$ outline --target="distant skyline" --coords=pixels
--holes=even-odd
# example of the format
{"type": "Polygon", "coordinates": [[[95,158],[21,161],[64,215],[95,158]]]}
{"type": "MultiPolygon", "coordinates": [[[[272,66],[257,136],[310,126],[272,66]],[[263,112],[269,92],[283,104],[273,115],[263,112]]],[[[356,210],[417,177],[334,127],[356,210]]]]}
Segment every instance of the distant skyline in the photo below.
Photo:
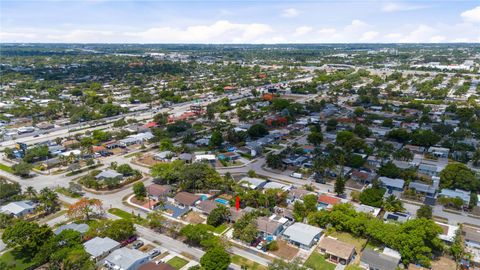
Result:
{"type": "Polygon", "coordinates": [[[436,43],[459,42],[480,42],[480,1],[449,1],[443,0],[421,1],[345,0],[313,1],[275,1],[271,0],[257,1],[206,1],[116,0],[0,0],[0,42],[107,43],[436,43]]]}

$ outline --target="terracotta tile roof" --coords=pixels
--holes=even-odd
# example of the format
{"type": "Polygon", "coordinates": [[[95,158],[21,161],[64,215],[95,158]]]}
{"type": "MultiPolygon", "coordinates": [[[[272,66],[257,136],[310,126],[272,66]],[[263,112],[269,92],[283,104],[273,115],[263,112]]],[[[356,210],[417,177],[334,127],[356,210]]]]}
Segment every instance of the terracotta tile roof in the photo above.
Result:
{"type": "Polygon", "coordinates": [[[318,202],[330,205],[335,205],[340,203],[341,201],[341,199],[334,197],[326,195],[320,195],[318,198],[318,202]]]}
{"type": "Polygon", "coordinates": [[[343,259],[349,259],[352,254],[354,251],[355,246],[329,237],[325,237],[320,241],[319,246],[319,248],[327,250],[326,251],[326,253],[339,257],[343,259]]]}
{"type": "Polygon", "coordinates": [[[191,193],[185,192],[178,192],[174,198],[176,202],[184,205],[193,206],[199,199],[200,201],[200,196],[191,193]]]}

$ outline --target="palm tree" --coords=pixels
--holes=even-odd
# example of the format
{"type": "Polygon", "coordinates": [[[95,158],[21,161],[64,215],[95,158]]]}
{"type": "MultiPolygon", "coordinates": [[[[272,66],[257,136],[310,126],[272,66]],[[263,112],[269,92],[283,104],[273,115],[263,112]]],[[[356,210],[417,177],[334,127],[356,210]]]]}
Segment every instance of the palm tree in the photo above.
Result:
{"type": "Polygon", "coordinates": [[[36,198],[37,192],[32,186],[30,186],[26,188],[25,195],[27,195],[29,199],[33,199],[36,198]]]}
{"type": "Polygon", "coordinates": [[[58,194],[52,190],[46,187],[47,188],[42,189],[40,192],[39,200],[46,214],[49,214],[53,212],[57,209],[59,205],[58,198],[58,194]]]}
{"type": "Polygon", "coordinates": [[[393,195],[389,195],[385,200],[384,205],[384,209],[391,212],[401,211],[404,209],[402,204],[400,200],[395,196],[393,195]]]}

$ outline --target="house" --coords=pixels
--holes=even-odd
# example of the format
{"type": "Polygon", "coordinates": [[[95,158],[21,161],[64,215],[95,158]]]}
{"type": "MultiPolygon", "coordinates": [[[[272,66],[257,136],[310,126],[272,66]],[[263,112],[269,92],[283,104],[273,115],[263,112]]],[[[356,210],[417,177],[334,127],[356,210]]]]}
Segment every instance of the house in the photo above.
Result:
{"type": "Polygon", "coordinates": [[[383,164],[385,160],[377,157],[375,156],[370,156],[367,158],[367,162],[370,166],[378,168],[383,164]]]}
{"type": "Polygon", "coordinates": [[[353,170],[350,176],[351,178],[352,179],[359,182],[363,184],[368,184],[372,182],[375,179],[376,175],[376,174],[364,171],[357,170],[353,170]]]}
{"type": "Polygon", "coordinates": [[[184,161],[186,163],[191,163],[193,159],[193,155],[189,153],[181,153],[178,157],[178,159],[184,161]]]}
{"type": "Polygon", "coordinates": [[[229,221],[234,223],[235,222],[242,218],[242,217],[248,212],[243,209],[238,209],[238,210],[234,207],[230,207],[229,210],[230,215],[229,216],[229,221]]]}
{"type": "Polygon", "coordinates": [[[84,243],[83,244],[84,247],[86,252],[91,255],[91,257],[97,260],[102,258],[109,254],[114,250],[120,247],[121,245],[120,243],[110,238],[106,237],[104,238],[100,237],[96,237],[92,239],[91,239],[84,243]]]}
{"type": "Polygon", "coordinates": [[[158,201],[162,201],[166,200],[167,196],[171,194],[172,192],[172,187],[168,185],[167,185],[152,184],[147,187],[147,192],[149,197],[158,201]]]}
{"type": "Polygon", "coordinates": [[[201,139],[197,139],[195,142],[196,145],[199,146],[208,146],[210,141],[208,138],[199,138],[201,139]]]}
{"type": "Polygon", "coordinates": [[[319,239],[321,235],[322,231],[320,228],[303,223],[297,222],[287,228],[283,233],[283,237],[289,242],[299,247],[307,250],[311,248],[319,239]]]}
{"type": "Polygon", "coordinates": [[[51,158],[42,162],[41,165],[44,169],[50,169],[59,165],[63,163],[63,161],[61,159],[57,158],[51,158]]]}
{"type": "Polygon", "coordinates": [[[301,201],[303,200],[303,197],[309,194],[314,194],[313,192],[303,189],[293,188],[288,191],[287,199],[287,203],[290,204],[291,204],[298,200],[301,201]]]}
{"type": "Polygon", "coordinates": [[[442,232],[443,233],[439,234],[439,238],[448,244],[452,244],[453,243],[457,232],[459,228],[459,226],[452,225],[448,224],[442,223],[435,221],[436,224],[442,228],[442,232]]]}
{"type": "Polygon", "coordinates": [[[427,196],[434,197],[438,186],[430,185],[421,182],[415,181],[409,183],[409,189],[415,190],[418,193],[420,193],[427,196]]]}
{"type": "Polygon", "coordinates": [[[228,152],[226,153],[222,153],[218,155],[218,159],[221,160],[232,161],[237,160],[241,157],[240,156],[238,153],[232,152],[228,152]]]}
{"type": "Polygon", "coordinates": [[[107,170],[104,170],[95,176],[95,179],[98,180],[112,179],[116,179],[121,180],[123,177],[123,175],[119,173],[114,170],[110,169],[105,169],[107,170]]]}
{"type": "Polygon", "coordinates": [[[89,230],[89,226],[87,224],[83,223],[78,224],[74,223],[69,223],[71,224],[66,224],[61,226],[57,228],[54,232],[55,235],[59,235],[62,232],[66,230],[72,230],[78,232],[83,235],[85,233],[89,230]]]}
{"type": "Polygon", "coordinates": [[[380,185],[383,187],[387,188],[390,191],[403,191],[403,187],[405,183],[405,181],[401,179],[396,178],[396,179],[391,178],[387,177],[379,177],[378,180],[380,181],[380,185]]]}
{"type": "Polygon", "coordinates": [[[266,180],[258,178],[248,177],[243,177],[239,182],[242,187],[247,188],[253,189],[255,190],[262,189],[263,187],[267,182],[266,180]]]}
{"type": "Polygon", "coordinates": [[[187,192],[180,192],[175,195],[174,200],[176,204],[182,207],[186,207],[193,206],[199,201],[200,201],[201,197],[197,195],[187,192]]]}
{"type": "MultiPolygon", "coordinates": [[[[390,270],[397,269],[399,263],[401,258],[398,253],[396,254],[390,254],[386,252],[379,253],[369,248],[363,249],[362,255],[360,261],[360,267],[361,267],[367,270],[390,270]]],[[[389,250],[386,247],[385,250],[389,250]]]]}
{"type": "Polygon", "coordinates": [[[163,152],[156,153],[154,154],[153,159],[159,161],[165,162],[170,161],[174,154],[172,151],[161,151],[163,152]]]}
{"type": "Polygon", "coordinates": [[[209,215],[212,211],[218,207],[218,203],[214,202],[216,201],[208,200],[204,200],[206,201],[202,201],[196,205],[196,209],[202,213],[206,215],[209,215]]]}
{"type": "Polygon", "coordinates": [[[48,150],[49,154],[54,156],[58,155],[63,152],[65,151],[65,147],[61,145],[50,145],[52,146],[48,146],[48,150]]]}
{"type": "Polygon", "coordinates": [[[216,158],[214,154],[203,154],[201,155],[195,155],[194,158],[194,162],[199,162],[206,161],[213,164],[214,163],[216,162],[216,158]]]}
{"type": "Polygon", "coordinates": [[[425,152],[425,148],[421,146],[411,145],[408,144],[403,147],[409,150],[415,154],[423,154],[425,152]]]}
{"type": "Polygon", "coordinates": [[[323,194],[318,197],[318,208],[321,209],[331,209],[334,205],[339,204],[341,203],[341,199],[339,198],[323,194]]]}
{"type": "Polygon", "coordinates": [[[151,132],[143,132],[145,133],[140,133],[132,135],[127,136],[125,139],[119,140],[119,142],[120,146],[124,147],[136,144],[141,144],[155,137],[154,136],[151,132]]]}
{"type": "Polygon", "coordinates": [[[149,262],[149,255],[140,251],[135,249],[131,249],[124,247],[119,249],[115,250],[109,255],[105,259],[105,264],[109,266],[109,267],[113,269],[128,270],[137,270],[140,266],[149,262]]]}
{"type": "Polygon", "coordinates": [[[349,264],[355,254],[355,246],[338,240],[334,238],[329,237],[325,237],[320,240],[319,245],[319,249],[321,253],[326,255],[330,261],[344,265],[349,264]]]}
{"type": "Polygon", "coordinates": [[[473,264],[474,268],[472,269],[476,269],[480,267],[480,228],[464,225],[462,228],[462,234],[464,237],[464,241],[466,249],[466,251],[472,255],[471,260],[473,264]]]}
{"type": "Polygon", "coordinates": [[[262,187],[265,189],[280,189],[284,191],[287,191],[291,189],[293,187],[288,185],[287,185],[276,182],[269,181],[262,187]]]}
{"type": "Polygon", "coordinates": [[[161,263],[157,264],[153,262],[149,262],[141,265],[137,270],[175,270],[175,268],[166,263],[161,263]]]}
{"type": "Polygon", "coordinates": [[[381,210],[381,208],[374,207],[362,204],[353,204],[354,207],[357,212],[360,212],[370,214],[374,217],[377,217],[379,214],[381,210]]]}
{"type": "Polygon", "coordinates": [[[442,189],[438,195],[439,197],[441,196],[449,198],[454,198],[458,197],[462,199],[464,202],[464,204],[468,205],[470,201],[470,194],[472,194],[468,191],[466,191],[459,189],[452,190],[450,189],[442,189]]]}
{"type": "Polygon", "coordinates": [[[264,237],[271,236],[276,236],[280,234],[283,230],[283,226],[282,223],[273,220],[267,217],[258,217],[256,220],[256,225],[257,229],[264,237]]]}
{"type": "Polygon", "coordinates": [[[451,149],[441,147],[437,147],[431,146],[433,147],[429,147],[428,152],[429,153],[434,156],[436,157],[443,158],[448,158],[448,157],[450,150],[451,149]]]}
{"type": "Polygon", "coordinates": [[[407,213],[396,212],[392,212],[386,211],[383,219],[386,221],[391,221],[398,222],[402,223],[408,221],[410,218],[411,220],[411,215],[407,213]]]}
{"type": "Polygon", "coordinates": [[[30,201],[18,201],[14,202],[11,202],[5,205],[0,207],[0,212],[8,215],[12,215],[18,218],[18,217],[22,217],[35,211],[36,207],[34,203],[30,201]]]}

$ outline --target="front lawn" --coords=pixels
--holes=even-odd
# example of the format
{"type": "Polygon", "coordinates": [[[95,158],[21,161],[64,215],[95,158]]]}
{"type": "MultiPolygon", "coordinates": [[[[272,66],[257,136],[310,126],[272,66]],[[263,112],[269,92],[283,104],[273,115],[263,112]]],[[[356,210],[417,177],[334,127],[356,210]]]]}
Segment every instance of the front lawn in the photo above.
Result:
{"type": "Polygon", "coordinates": [[[245,266],[249,269],[254,270],[266,270],[267,268],[265,266],[238,255],[234,255],[232,256],[231,257],[231,262],[242,267],[245,266]]]}
{"type": "Polygon", "coordinates": [[[218,226],[213,228],[212,232],[219,234],[221,234],[228,228],[227,224],[223,223],[225,224],[222,224],[218,226]]]}
{"type": "Polygon", "coordinates": [[[15,251],[8,251],[3,254],[0,258],[0,264],[5,265],[6,265],[8,269],[21,270],[32,268],[34,266],[34,262],[29,260],[29,258],[22,258],[20,253],[17,254],[15,251]]]}
{"type": "Polygon", "coordinates": [[[176,256],[174,257],[168,261],[167,260],[167,264],[168,264],[177,270],[178,270],[185,266],[188,262],[188,261],[180,257],[176,256]]]}
{"type": "Polygon", "coordinates": [[[146,220],[142,218],[137,216],[133,216],[132,214],[120,209],[116,208],[111,208],[107,211],[110,213],[119,217],[123,219],[130,220],[135,223],[140,225],[144,225],[146,224],[146,220]]]}
{"type": "Polygon", "coordinates": [[[317,252],[313,252],[310,257],[309,257],[305,263],[305,266],[315,270],[334,270],[336,266],[336,265],[331,263],[326,260],[324,256],[317,252]]]}
{"type": "Polygon", "coordinates": [[[10,166],[0,163],[0,170],[2,170],[6,172],[11,173],[13,174],[13,170],[10,166]]]}

